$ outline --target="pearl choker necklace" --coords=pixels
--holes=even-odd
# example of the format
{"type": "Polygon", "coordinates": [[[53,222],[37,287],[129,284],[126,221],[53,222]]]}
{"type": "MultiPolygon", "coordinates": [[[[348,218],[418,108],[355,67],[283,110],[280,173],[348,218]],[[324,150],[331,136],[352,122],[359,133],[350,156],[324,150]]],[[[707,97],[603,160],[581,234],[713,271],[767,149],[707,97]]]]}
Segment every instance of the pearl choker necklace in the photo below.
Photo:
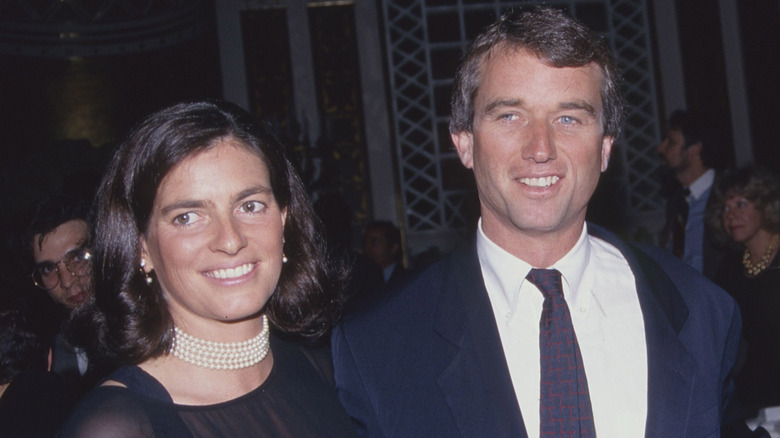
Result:
{"type": "Polygon", "coordinates": [[[759,262],[754,265],[750,260],[751,255],[748,249],[744,250],[742,262],[747,274],[751,276],[756,276],[766,268],[770,262],[770,259],[780,240],[780,235],[774,235],[771,240],[759,262]]]}
{"type": "Polygon", "coordinates": [[[220,370],[234,370],[246,368],[260,363],[266,356],[269,350],[269,326],[267,317],[263,314],[263,329],[257,336],[243,342],[227,343],[208,341],[192,337],[178,328],[174,327],[175,336],[174,341],[169,353],[188,363],[205,368],[220,370]]]}

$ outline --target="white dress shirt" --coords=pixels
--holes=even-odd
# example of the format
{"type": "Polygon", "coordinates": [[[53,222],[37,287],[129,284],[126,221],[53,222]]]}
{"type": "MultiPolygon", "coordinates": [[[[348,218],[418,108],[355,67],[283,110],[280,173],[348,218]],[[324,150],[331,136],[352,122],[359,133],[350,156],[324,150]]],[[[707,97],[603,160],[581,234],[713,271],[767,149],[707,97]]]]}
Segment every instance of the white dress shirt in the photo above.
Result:
{"type": "MultiPolygon", "coordinates": [[[[596,430],[599,438],[644,436],[647,410],[647,357],[643,318],[637,294],[634,276],[626,260],[618,250],[604,241],[588,235],[586,224],[577,243],[565,256],[551,266],[542,266],[534,268],[558,269],[562,275],[564,297],[569,307],[582,356],[587,377],[596,430]]],[[[541,317],[543,297],[539,289],[525,278],[532,266],[507,252],[485,236],[480,219],[477,240],[477,250],[483,276],[494,314],[515,391],[529,438],[538,438],[540,430],[539,400],[540,388],[539,322],[541,317]]]]}

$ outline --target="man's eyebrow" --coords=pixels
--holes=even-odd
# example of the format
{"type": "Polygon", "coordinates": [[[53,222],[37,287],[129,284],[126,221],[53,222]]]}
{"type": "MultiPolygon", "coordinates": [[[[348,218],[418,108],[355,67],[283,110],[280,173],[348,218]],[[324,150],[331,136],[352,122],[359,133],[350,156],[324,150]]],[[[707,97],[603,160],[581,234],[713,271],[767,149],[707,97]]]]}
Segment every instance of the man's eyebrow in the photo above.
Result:
{"type": "Polygon", "coordinates": [[[595,109],[592,105],[587,102],[583,101],[574,101],[570,102],[563,102],[558,106],[562,109],[577,110],[583,110],[589,113],[590,115],[595,116],[597,114],[595,109]]]}
{"type": "Polygon", "coordinates": [[[488,114],[494,111],[498,108],[507,107],[521,107],[525,104],[522,99],[500,99],[489,103],[485,108],[484,113],[488,114]]]}
{"type": "MultiPolygon", "coordinates": [[[[88,246],[87,243],[88,240],[86,238],[79,241],[76,246],[68,250],[64,254],[61,259],[63,259],[82,250],[83,249],[88,246]]],[[[52,260],[48,259],[47,260],[43,260],[35,264],[36,267],[40,267],[46,265],[52,264],[56,263],[52,260]]]]}

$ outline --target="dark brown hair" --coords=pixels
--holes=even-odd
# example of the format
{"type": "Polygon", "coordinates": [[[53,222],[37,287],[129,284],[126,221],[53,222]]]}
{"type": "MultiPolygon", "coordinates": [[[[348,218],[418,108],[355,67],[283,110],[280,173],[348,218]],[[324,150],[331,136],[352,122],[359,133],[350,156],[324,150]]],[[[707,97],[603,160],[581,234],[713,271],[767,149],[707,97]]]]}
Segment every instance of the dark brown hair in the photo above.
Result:
{"type": "Polygon", "coordinates": [[[272,191],[280,208],[288,208],[284,232],[284,252],[290,260],[283,266],[277,289],[266,304],[265,311],[276,331],[314,340],[328,332],[338,315],[341,302],[339,295],[343,272],[329,268],[317,218],[313,211],[305,188],[286,156],[284,146],[247,111],[233,104],[220,101],[201,101],[179,104],[152,114],[138,125],[118,148],[99,187],[96,197],[93,233],[95,308],[93,321],[97,326],[101,353],[115,363],[136,363],[167,353],[172,343],[172,319],[157,282],[148,285],[139,267],[139,237],[146,231],[159,184],[177,164],[214,146],[224,139],[234,139],[260,157],[268,168],[272,191]]]}

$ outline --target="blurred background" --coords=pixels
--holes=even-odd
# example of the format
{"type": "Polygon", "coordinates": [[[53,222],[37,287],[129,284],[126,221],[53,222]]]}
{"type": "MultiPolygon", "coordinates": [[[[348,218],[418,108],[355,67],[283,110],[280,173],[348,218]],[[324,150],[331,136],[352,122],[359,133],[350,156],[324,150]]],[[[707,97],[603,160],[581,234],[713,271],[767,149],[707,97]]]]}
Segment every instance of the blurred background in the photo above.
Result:
{"type": "Polygon", "coordinates": [[[669,113],[682,107],[705,113],[725,145],[722,162],[731,167],[757,162],[780,172],[780,149],[774,136],[778,120],[780,61],[780,0],[569,0],[563,1],[435,0],[355,0],[351,1],[257,0],[0,0],[0,226],[5,234],[14,234],[30,205],[47,194],[66,191],[90,198],[108,158],[131,126],[148,113],[182,100],[219,97],[238,103],[272,125],[290,151],[314,199],[337,194],[352,208],[354,242],[359,245],[361,226],[371,219],[390,220],[401,227],[406,257],[422,263],[450,250],[473,229],[479,214],[472,175],[460,165],[447,132],[450,87],[457,63],[469,41],[504,10],[544,4],[565,10],[601,32],[618,57],[624,75],[629,111],[621,138],[589,212],[591,219],[630,239],[654,242],[664,222],[664,181],[656,151],[669,113]]]}

